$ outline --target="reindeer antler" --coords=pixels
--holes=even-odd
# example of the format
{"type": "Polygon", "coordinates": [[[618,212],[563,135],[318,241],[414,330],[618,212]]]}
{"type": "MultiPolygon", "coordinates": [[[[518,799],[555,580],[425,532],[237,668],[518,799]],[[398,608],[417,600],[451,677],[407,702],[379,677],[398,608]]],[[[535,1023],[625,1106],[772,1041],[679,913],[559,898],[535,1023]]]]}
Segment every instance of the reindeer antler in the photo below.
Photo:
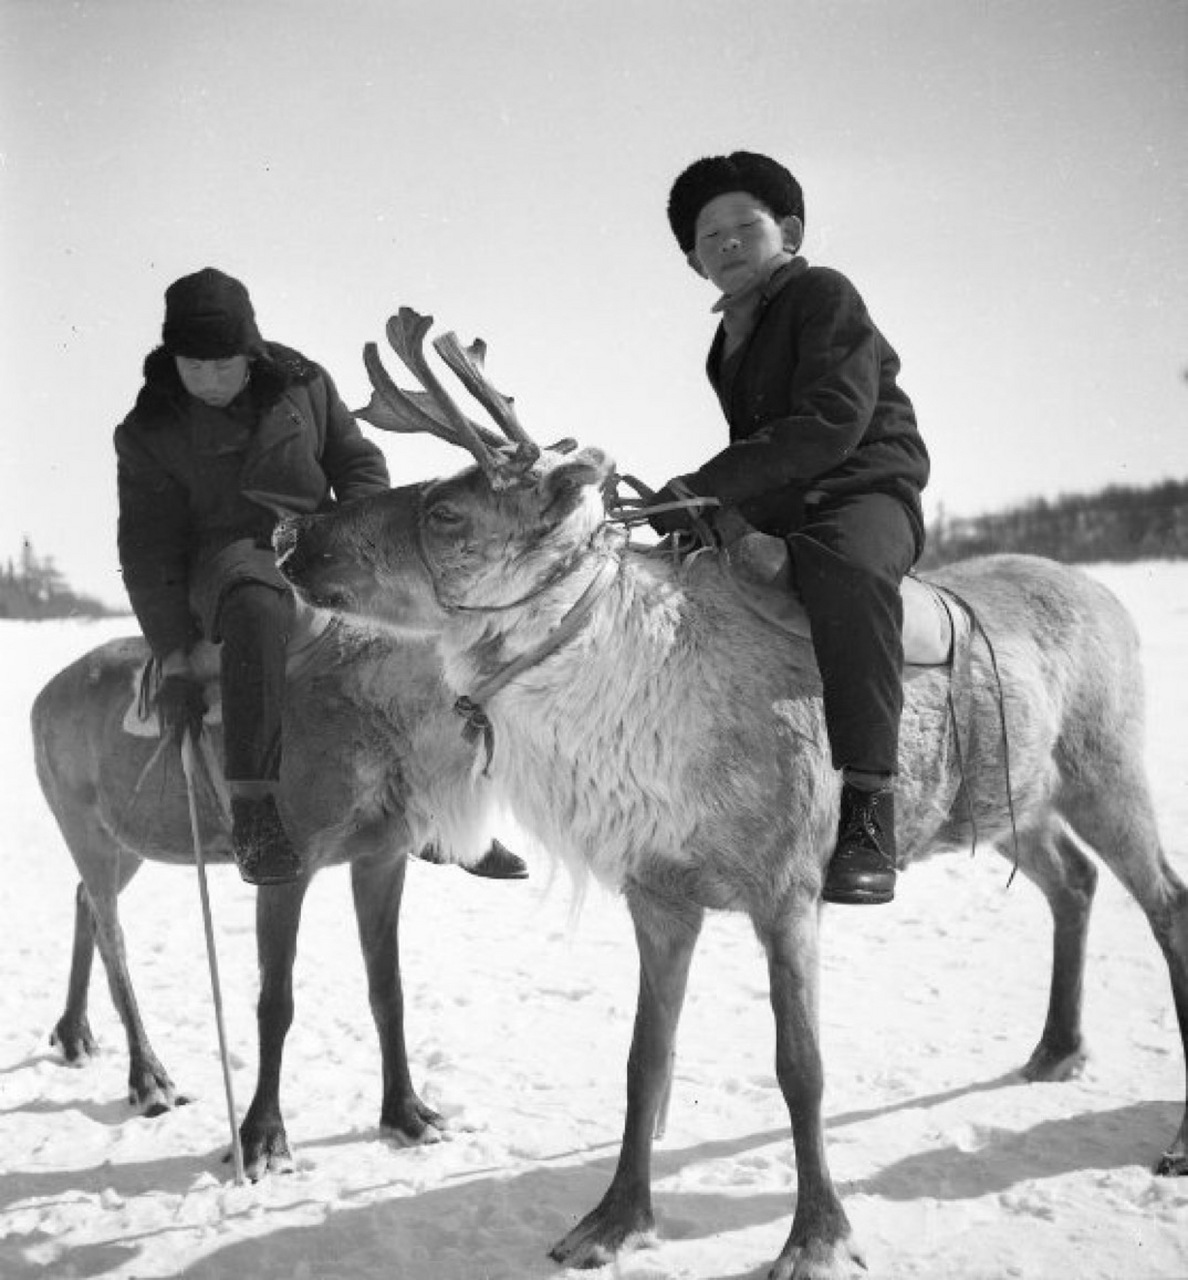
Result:
{"type": "Polygon", "coordinates": [[[425,391],[404,391],[391,379],[381,361],[375,343],[367,343],[364,349],[364,361],[374,390],[368,405],[356,415],[380,429],[401,432],[433,434],[470,452],[495,488],[506,488],[520,480],[541,452],[517,421],[512,400],[501,395],[490,382],[483,367],[486,346],[479,338],[469,347],[463,347],[453,332],[439,337],[433,344],[447,365],[498,424],[506,440],[469,419],[447,393],[429,365],[424,352],[424,340],[434,320],[404,306],[386,326],[388,342],[425,391]]]}
{"type": "MultiPolygon", "coordinates": [[[[467,430],[459,437],[455,419],[446,413],[437,399],[424,391],[412,391],[399,387],[391,378],[381,360],[376,343],[367,343],[364,348],[364,361],[373,389],[368,405],[354,414],[380,429],[397,432],[434,434],[452,444],[470,448],[468,432],[474,432],[488,447],[499,448],[503,443],[500,437],[466,418],[467,430]]],[[[405,363],[416,373],[422,367],[432,382],[434,377],[424,364],[422,349],[424,336],[433,323],[432,317],[422,316],[405,307],[398,317],[391,317],[387,327],[389,341],[405,363]]]]}
{"type": "Polygon", "coordinates": [[[490,381],[484,366],[486,344],[479,338],[468,348],[463,348],[456,335],[452,331],[438,337],[433,344],[445,363],[455,374],[474,398],[484,407],[509,440],[516,444],[518,459],[527,458],[526,466],[530,466],[540,454],[540,448],[529,437],[520,424],[514,408],[514,400],[501,394],[490,381]]]}

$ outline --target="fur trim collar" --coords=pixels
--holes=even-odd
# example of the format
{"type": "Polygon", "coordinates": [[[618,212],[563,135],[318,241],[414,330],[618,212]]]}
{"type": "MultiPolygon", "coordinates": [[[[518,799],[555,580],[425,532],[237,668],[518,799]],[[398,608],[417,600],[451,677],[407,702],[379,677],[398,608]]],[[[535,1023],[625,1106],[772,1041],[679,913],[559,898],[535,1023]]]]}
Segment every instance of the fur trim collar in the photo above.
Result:
{"type": "MultiPolygon", "coordinates": [[[[319,367],[298,351],[276,343],[265,343],[265,354],[252,361],[250,393],[257,409],[263,411],[271,408],[290,387],[311,382],[319,373],[319,367]]],[[[143,368],[144,384],[137,396],[133,412],[145,425],[154,426],[165,420],[180,416],[187,395],[178,375],[173,356],[162,347],[156,347],[145,359],[143,368]]]]}

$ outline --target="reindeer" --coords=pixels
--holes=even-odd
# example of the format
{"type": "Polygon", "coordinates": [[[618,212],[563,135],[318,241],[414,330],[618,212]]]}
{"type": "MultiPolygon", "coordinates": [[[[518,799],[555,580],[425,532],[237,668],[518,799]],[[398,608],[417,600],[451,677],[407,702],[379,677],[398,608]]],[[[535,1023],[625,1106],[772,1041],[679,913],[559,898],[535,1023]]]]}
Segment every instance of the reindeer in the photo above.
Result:
{"type": "MultiPolygon", "coordinates": [[[[257,897],[259,1067],[255,1094],[241,1126],[245,1170],[251,1178],[293,1167],[278,1098],[284,1040],[293,1018],[292,972],[301,907],[312,875],[325,865],[350,861],[353,897],[382,1060],[381,1130],[406,1145],[438,1140],[444,1122],[413,1090],[405,1048],[397,926],[408,855],[437,840],[458,862],[474,862],[487,819],[470,781],[472,752],[459,740],[435,653],[424,643],[397,643],[376,631],[321,617],[290,656],[283,713],[285,740],[280,799],[284,822],[303,854],[305,872],[294,884],[261,887],[257,897]]],[[[73,954],[66,1007],[51,1036],[68,1062],[81,1066],[97,1049],[87,1018],[87,992],[96,945],[103,960],[116,1010],[125,1028],[129,1054],[129,1100],[149,1116],[185,1102],[148,1041],[127,968],[116,898],[147,859],[176,864],[194,862],[185,783],[177,750],[143,726],[130,711],[149,651],[141,639],[123,638],[101,645],[56,675],[36,698],[31,717],[39,781],[78,868],[73,954]]],[[[207,724],[197,791],[207,857],[214,863],[231,861],[229,820],[213,784],[222,742],[220,725],[207,724]]],[[[217,659],[211,646],[204,658],[211,700],[217,696],[217,659]]]]}
{"type": "MultiPolygon", "coordinates": [[[[433,420],[388,377],[372,344],[364,354],[375,390],[366,416],[378,428],[439,431],[442,419],[478,464],[450,478],[397,489],[335,514],[287,520],[274,536],[283,572],[309,603],[384,626],[399,636],[435,636],[483,781],[543,846],[621,890],[633,921],[641,963],[638,1003],[627,1069],[626,1117],[618,1166],[604,1198],[550,1252],[555,1260],[576,1267],[600,1266],[654,1227],[650,1190],[651,1149],[693,950],[706,909],[745,911],[766,953],[775,1026],[777,1076],[790,1113],[799,1185],[790,1233],[770,1272],[771,1280],[849,1275],[862,1256],[828,1171],[821,1114],[823,1082],[817,1010],[820,890],[837,817],[839,784],[828,760],[818,680],[809,644],[781,635],[743,598],[723,556],[701,555],[680,562],[641,553],[608,518],[603,499],[615,468],[598,448],[536,448],[483,370],[481,343],[464,350],[450,333],[433,345],[507,437],[500,449],[481,436],[441,386],[422,347],[433,320],[406,310],[388,323],[389,341],[438,408],[433,420]]],[[[1037,558],[1002,555],[957,565],[935,575],[980,621],[951,664],[908,673],[898,785],[903,860],[980,840],[1001,843],[1047,898],[1055,927],[1046,1025],[1022,1073],[1033,1081],[1073,1076],[1085,1059],[1080,1011],[1086,932],[1097,875],[1091,851],[1115,872],[1143,908],[1168,964],[1183,1043],[1188,1036],[1188,891],[1162,853],[1142,760],[1142,692],[1135,630],[1117,600],[1087,575],[1037,558]]],[[[1160,1173],[1188,1173],[1187,1121],[1157,1165],[1160,1173]]]]}

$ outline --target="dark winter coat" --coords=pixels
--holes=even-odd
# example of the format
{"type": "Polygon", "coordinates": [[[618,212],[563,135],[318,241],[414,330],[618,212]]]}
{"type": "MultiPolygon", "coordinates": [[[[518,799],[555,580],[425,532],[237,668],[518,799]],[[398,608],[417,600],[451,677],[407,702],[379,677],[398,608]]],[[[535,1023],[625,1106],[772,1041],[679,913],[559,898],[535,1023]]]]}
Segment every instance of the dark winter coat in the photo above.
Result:
{"type": "Polygon", "coordinates": [[[310,513],[389,488],[387,465],[379,448],[363,436],[326,371],[296,351],[269,342],[266,357],[255,361],[248,390],[226,410],[212,410],[187,394],[170,355],[159,348],[145,360],[145,383],[131,412],[115,432],[119,504],[118,550],[126,587],[143,633],[157,657],[191,646],[203,633],[212,639],[218,604],[228,588],[240,581],[261,581],[285,590],[286,585],[276,569],[269,539],[280,515],[310,513]],[[243,438],[230,445],[237,422],[243,438]]]}
{"type": "Polygon", "coordinates": [[[706,368],[729,423],[731,445],[685,479],[692,491],[738,507],[753,526],[778,537],[794,532],[802,520],[806,495],[832,496],[858,492],[884,492],[900,497],[908,507],[922,539],[920,492],[929,477],[929,461],[909,398],[897,384],[900,360],[871,319],[858,292],[843,274],[795,258],[772,277],[764,292],[755,324],[741,346],[727,357],[724,325],[717,330],[706,368]]]}

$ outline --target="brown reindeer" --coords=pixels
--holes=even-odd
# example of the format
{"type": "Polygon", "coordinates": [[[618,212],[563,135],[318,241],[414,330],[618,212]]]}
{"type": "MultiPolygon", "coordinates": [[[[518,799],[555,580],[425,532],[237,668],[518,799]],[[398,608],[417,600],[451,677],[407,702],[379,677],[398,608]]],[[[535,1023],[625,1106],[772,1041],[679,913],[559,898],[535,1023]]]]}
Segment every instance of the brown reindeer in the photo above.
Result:
{"type": "MultiPolygon", "coordinates": [[[[241,1126],[245,1168],[251,1178],[292,1167],[278,1095],[284,1043],[294,1012],[292,973],[301,908],[310,879],[321,866],[349,861],[355,910],[381,1052],[383,1083],[380,1127],[404,1143],[436,1140],[443,1122],[413,1091],[405,1048],[397,928],[407,857],[436,838],[461,861],[474,861],[485,824],[470,782],[472,753],[461,741],[442,686],[439,661],[428,644],[397,643],[373,630],[333,621],[290,658],[283,714],[285,745],[279,802],[286,825],[303,854],[305,872],[297,883],[259,888],[257,906],[259,1067],[255,1094],[241,1126]]],[[[87,992],[96,945],[103,960],[115,1006],[128,1036],[130,1101],[142,1111],[156,1115],[183,1100],[148,1040],[129,977],[116,898],[147,859],[177,864],[194,862],[186,794],[179,753],[139,725],[129,712],[149,650],[140,638],[113,640],[93,650],[55,676],[34,701],[32,723],[37,775],[80,873],[68,999],[52,1037],[69,1063],[85,1062],[97,1048],[87,1020],[87,992]]],[[[213,862],[231,861],[229,821],[210,783],[198,789],[205,854],[213,862]]],[[[221,754],[221,728],[208,728],[214,756],[221,754]]],[[[207,670],[217,689],[217,666],[207,670]]]]}
{"type": "MultiPolygon", "coordinates": [[[[681,564],[635,552],[608,522],[603,495],[614,468],[600,450],[538,450],[526,439],[509,402],[488,384],[478,356],[449,335],[434,342],[440,354],[501,425],[510,443],[498,450],[479,437],[442,390],[421,347],[430,321],[405,311],[388,325],[390,340],[479,464],[449,479],[398,489],[332,515],[289,520],[275,536],[283,570],[306,600],[410,635],[435,636],[487,786],[546,847],[621,889],[633,919],[642,964],[620,1159],[606,1196],[551,1252],[568,1266],[597,1266],[653,1227],[649,1156],[690,963],[705,909],[745,911],[766,951],[775,1024],[777,1075],[790,1112],[799,1183],[791,1232],[769,1275],[775,1280],[848,1275],[861,1256],[827,1167],[821,1112],[823,1077],[818,1035],[818,922],[821,884],[835,826],[839,784],[828,759],[818,680],[809,645],[781,635],[741,598],[720,556],[703,555],[681,564]]],[[[1080,1011],[1086,929],[1097,876],[1090,850],[1114,871],[1142,906],[1168,963],[1182,1041],[1188,1036],[1188,891],[1163,856],[1142,767],[1142,695],[1136,633],[1116,598],[1084,574],[1037,558],[1004,555],[959,565],[936,575],[980,618],[950,712],[950,669],[915,670],[907,682],[898,786],[904,860],[980,838],[1002,843],[1047,898],[1055,924],[1048,1020],[1023,1073],[1033,1081],[1066,1078],[1085,1060],[1080,1011]]],[[[384,373],[372,348],[373,424],[415,430],[423,412],[384,373]]],[[[1188,1173],[1188,1129],[1182,1126],[1158,1167],[1164,1173],[1188,1173]]]]}

